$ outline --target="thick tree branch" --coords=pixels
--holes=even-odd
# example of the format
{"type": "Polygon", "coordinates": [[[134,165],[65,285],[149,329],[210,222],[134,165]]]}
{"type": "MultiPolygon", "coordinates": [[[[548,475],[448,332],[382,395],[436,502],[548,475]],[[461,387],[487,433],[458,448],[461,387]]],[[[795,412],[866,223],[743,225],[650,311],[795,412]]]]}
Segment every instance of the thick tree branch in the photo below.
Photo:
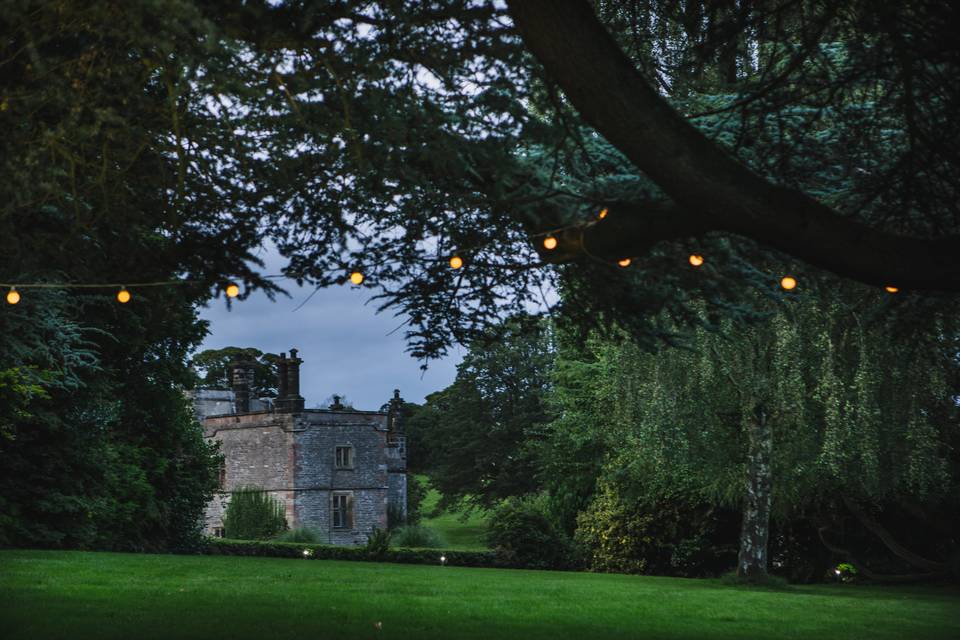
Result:
{"type": "Polygon", "coordinates": [[[625,258],[641,256],[657,242],[699,235],[710,230],[703,220],[674,204],[666,201],[649,201],[645,202],[621,202],[608,204],[609,215],[601,222],[580,228],[573,228],[557,233],[558,245],[554,251],[543,251],[539,241],[535,247],[546,262],[559,263],[571,261],[587,255],[612,262],[625,258]]]}
{"type": "MultiPolygon", "coordinates": [[[[553,76],[582,116],[677,202],[680,207],[703,221],[686,236],[708,228],[743,235],[841,275],[876,285],[895,285],[903,288],[960,291],[960,236],[926,239],[900,235],[874,229],[846,217],[801,192],[776,186],[749,170],[686,121],[644,79],[606,31],[586,0],[508,0],[509,10],[527,46],[553,76]]],[[[636,250],[623,253],[639,255],[647,240],[638,237],[636,250]]]]}

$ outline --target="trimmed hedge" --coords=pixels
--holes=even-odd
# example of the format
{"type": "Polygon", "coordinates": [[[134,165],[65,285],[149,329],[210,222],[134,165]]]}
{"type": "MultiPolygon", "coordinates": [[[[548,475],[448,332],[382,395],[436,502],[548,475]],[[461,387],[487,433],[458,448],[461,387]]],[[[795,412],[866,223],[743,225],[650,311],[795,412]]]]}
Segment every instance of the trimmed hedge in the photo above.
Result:
{"type": "Polygon", "coordinates": [[[391,548],[375,555],[370,553],[363,547],[357,547],[302,543],[292,543],[269,541],[252,541],[209,538],[201,548],[201,553],[208,555],[218,555],[295,558],[387,562],[410,564],[440,565],[440,556],[446,557],[446,565],[455,566],[505,568],[503,567],[525,568],[505,563],[494,551],[469,551],[411,548],[391,548]],[[305,556],[304,551],[311,552],[305,556]]]}

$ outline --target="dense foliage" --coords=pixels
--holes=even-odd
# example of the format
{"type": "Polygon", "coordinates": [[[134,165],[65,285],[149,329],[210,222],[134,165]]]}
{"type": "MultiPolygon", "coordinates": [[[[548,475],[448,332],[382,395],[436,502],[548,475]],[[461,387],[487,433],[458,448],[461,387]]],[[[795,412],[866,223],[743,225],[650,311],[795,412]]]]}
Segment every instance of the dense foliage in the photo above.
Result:
{"type": "Polygon", "coordinates": [[[396,547],[429,548],[443,548],[446,543],[440,534],[433,529],[425,526],[417,525],[405,525],[391,532],[391,544],[396,547]]]}
{"type": "Polygon", "coordinates": [[[627,573],[645,573],[691,577],[720,574],[736,562],[735,535],[730,527],[731,515],[694,498],[677,493],[656,503],[646,500],[636,500],[629,491],[603,481],[597,495],[587,508],[578,515],[575,540],[587,555],[586,564],[591,570],[627,573]]]}
{"type": "MultiPolygon", "coordinates": [[[[617,144],[596,134],[603,126],[580,116],[526,50],[532,36],[511,23],[523,3],[319,2],[206,2],[159,0],[134,5],[105,1],[83,4],[20,3],[4,7],[2,111],[4,188],[2,242],[12,264],[7,279],[162,280],[183,274],[200,285],[185,296],[199,299],[228,277],[273,292],[271,282],[257,274],[251,248],[270,238],[288,259],[287,274],[318,287],[345,283],[359,269],[385,306],[406,316],[414,356],[441,355],[455,342],[476,337],[509,312],[549,303],[549,284],[564,281],[564,310],[588,324],[625,323],[636,337],[670,337],[660,311],[696,324],[688,299],[708,298],[730,315],[749,314],[749,290],[770,290],[777,272],[802,266],[734,235],[757,236],[763,245],[782,245],[747,225],[706,235],[729,211],[687,212],[680,227],[665,232],[658,212],[671,211],[676,182],[638,169],[617,144]],[[575,224],[592,235],[597,213],[606,206],[614,234],[631,240],[616,258],[580,245],[567,269],[545,265],[542,234],[575,224]],[[706,253],[710,267],[696,273],[681,267],[690,250],[706,253]],[[456,272],[447,265],[453,253],[466,261],[456,272]],[[616,259],[633,257],[631,269],[616,268],[616,259]],[[74,265],[81,255],[103,258],[74,265]]],[[[829,207],[834,228],[846,221],[928,238],[957,233],[958,173],[954,114],[960,97],[951,79],[960,64],[951,46],[955,11],[947,3],[913,2],[758,3],[679,4],[640,1],[593,4],[602,27],[622,48],[631,64],[667,101],[661,110],[683,114],[705,137],[704,148],[719,149],[774,184],[817,199],[829,207]]],[[[811,245],[829,242],[829,226],[811,245]]]]}
{"type": "Polygon", "coordinates": [[[3,404],[3,435],[0,440],[0,545],[89,546],[113,548],[154,549],[195,545],[199,537],[199,517],[216,484],[216,450],[203,441],[201,431],[176,384],[185,379],[185,352],[199,337],[200,329],[190,309],[162,314],[147,307],[123,314],[102,298],[81,299],[59,292],[37,292],[0,315],[0,350],[5,362],[19,363],[0,375],[0,390],[12,400],[3,404]]]}
{"type": "Polygon", "coordinates": [[[251,486],[237,488],[232,493],[223,518],[224,534],[227,538],[247,540],[263,540],[271,538],[287,529],[286,512],[284,504],[260,488],[251,486]]]}
{"type": "Polygon", "coordinates": [[[539,324],[527,318],[516,318],[478,340],[459,365],[456,380],[453,385],[428,397],[426,405],[415,410],[406,425],[411,437],[411,448],[420,443],[428,443],[422,468],[430,474],[432,485],[442,493],[441,507],[460,501],[475,506],[490,507],[503,498],[532,491],[536,486],[532,444],[537,441],[539,425],[547,419],[542,396],[548,384],[552,349],[552,332],[548,324],[539,324]]]}
{"type": "Polygon", "coordinates": [[[524,566],[535,568],[565,568],[577,565],[578,561],[570,541],[564,532],[557,527],[547,508],[545,500],[540,496],[507,498],[492,513],[489,521],[487,541],[507,565],[524,566]]]}
{"type": "MultiPolygon", "coordinates": [[[[755,568],[762,574],[768,567],[799,580],[821,579],[840,560],[855,562],[875,580],[889,573],[944,578],[958,543],[947,522],[960,504],[960,477],[956,455],[960,414],[956,402],[960,370],[956,314],[945,308],[928,308],[925,319],[863,309],[877,308],[843,290],[823,291],[767,302],[768,314],[749,323],[725,321],[716,331],[696,330],[685,347],[647,351],[625,335],[577,340],[575,332],[559,331],[559,341],[514,340],[498,343],[494,360],[486,343],[477,343],[465,361],[486,370],[465,369],[449,389],[430,397],[422,410],[440,425],[469,416],[473,430],[459,434],[460,448],[488,446],[504,461],[524,454],[527,483],[498,484],[446,478],[447,490],[476,504],[496,506],[509,496],[516,497],[490,514],[502,547],[512,534],[516,546],[543,535],[516,517],[513,500],[534,495],[545,520],[576,539],[593,569],[691,575],[716,574],[732,566],[737,546],[756,547],[755,568]],[[499,425],[474,407],[503,399],[504,385],[455,396],[466,380],[503,375],[505,361],[516,365],[539,361],[546,385],[531,390],[546,413],[493,450],[487,430],[496,433],[499,425]],[[542,352],[537,358],[526,349],[538,344],[542,352]]],[[[460,452],[434,448],[427,474],[443,474],[460,452]]]]}

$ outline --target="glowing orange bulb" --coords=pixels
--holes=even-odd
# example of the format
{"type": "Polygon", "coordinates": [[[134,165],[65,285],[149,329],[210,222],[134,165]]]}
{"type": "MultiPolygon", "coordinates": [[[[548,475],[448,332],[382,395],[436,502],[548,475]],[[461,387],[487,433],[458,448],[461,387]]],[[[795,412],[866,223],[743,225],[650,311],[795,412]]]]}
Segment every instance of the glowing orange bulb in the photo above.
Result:
{"type": "Polygon", "coordinates": [[[6,298],[7,303],[14,305],[20,302],[21,297],[19,293],[15,288],[11,288],[9,292],[7,293],[6,298]]]}
{"type": "Polygon", "coordinates": [[[551,236],[547,236],[543,241],[543,245],[547,250],[551,250],[555,249],[558,245],[558,241],[555,237],[551,236]]]}
{"type": "Polygon", "coordinates": [[[350,278],[351,282],[355,285],[360,285],[364,280],[364,275],[358,271],[354,271],[356,272],[351,273],[350,278]]]}
{"type": "Polygon", "coordinates": [[[695,254],[689,255],[689,262],[692,266],[697,267],[701,266],[704,262],[704,258],[702,256],[695,254]]]}
{"type": "Polygon", "coordinates": [[[780,284],[783,289],[789,291],[794,289],[797,285],[797,280],[793,277],[788,275],[788,276],[783,277],[780,284]]]}
{"type": "Polygon", "coordinates": [[[608,216],[608,208],[604,208],[599,212],[598,217],[601,220],[608,216]]]}
{"type": "Polygon", "coordinates": [[[117,293],[116,297],[117,301],[123,304],[128,303],[131,299],[131,295],[129,291],[124,288],[120,288],[122,289],[117,293]]]}
{"type": "Polygon", "coordinates": [[[626,267],[630,265],[631,264],[631,260],[630,258],[626,258],[619,261],[618,260],[618,265],[621,267],[626,267]]]}
{"type": "Polygon", "coordinates": [[[885,290],[889,293],[893,294],[898,293],[899,289],[897,287],[890,285],[889,285],[885,287],[885,290]]]}
{"type": "Polygon", "coordinates": [[[233,298],[237,297],[240,292],[239,286],[235,284],[231,283],[226,287],[225,292],[228,297],[233,298]]]}
{"type": "Polygon", "coordinates": [[[459,256],[455,255],[450,258],[449,264],[451,268],[456,269],[460,269],[463,265],[463,260],[459,256]]]}

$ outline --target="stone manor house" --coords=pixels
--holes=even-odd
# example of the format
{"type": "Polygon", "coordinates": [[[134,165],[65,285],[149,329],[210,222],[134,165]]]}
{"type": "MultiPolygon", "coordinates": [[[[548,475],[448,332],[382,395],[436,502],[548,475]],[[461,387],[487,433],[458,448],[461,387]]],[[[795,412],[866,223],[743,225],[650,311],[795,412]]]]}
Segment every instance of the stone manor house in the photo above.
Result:
{"type": "Polygon", "coordinates": [[[403,402],[398,392],[377,411],[360,411],[342,406],[337,396],[327,409],[305,409],[300,390],[300,359],[292,348],[289,357],[281,353],[279,364],[278,397],[271,401],[251,397],[252,369],[248,363],[233,364],[231,390],[203,390],[192,393],[194,407],[207,438],[218,441],[225,461],[220,471],[220,492],[206,507],[205,532],[209,535],[223,536],[223,516],[233,491],[242,486],[260,487],[285,505],[288,528],[308,526],[321,533],[327,543],[348,545],[363,544],[374,528],[386,529],[388,514],[405,519],[407,501],[405,436],[401,416],[403,402]]]}

